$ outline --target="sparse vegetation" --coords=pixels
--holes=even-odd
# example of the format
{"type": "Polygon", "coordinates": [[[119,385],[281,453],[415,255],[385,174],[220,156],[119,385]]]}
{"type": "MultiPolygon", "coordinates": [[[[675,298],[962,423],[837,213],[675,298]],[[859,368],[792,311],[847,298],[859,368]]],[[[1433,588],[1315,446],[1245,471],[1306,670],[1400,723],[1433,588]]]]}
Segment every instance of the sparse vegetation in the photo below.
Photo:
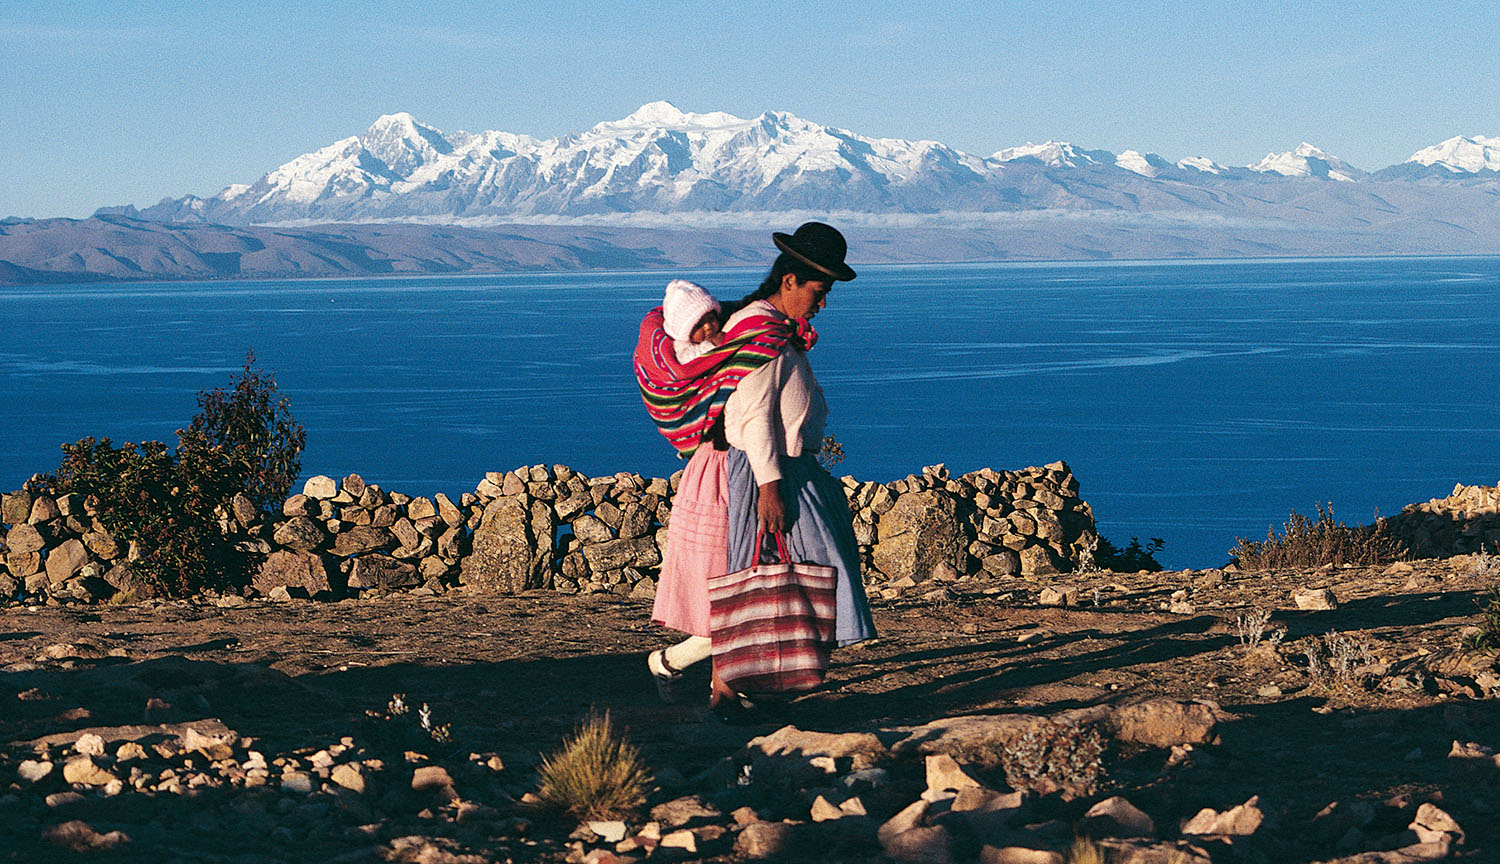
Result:
{"type": "Polygon", "coordinates": [[[1475,603],[1481,611],[1481,620],[1478,626],[1468,631],[1464,638],[1464,647],[1476,651],[1487,651],[1500,649],[1500,589],[1491,588],[1483,598],[1476,598],[1475,603]]]}
{"type": "Polygon", "coordinates": [[[1083,836],[1075,837],[1072,846],[1067,850],[1066,864],[1106,864],[1109,860],[1104,847],[1095,840],[1083,836]]]}
{"type": "Polygon", "coordinates": [[[86,509],[116,541],[134,544],[139,556],[128,565],[158,590],[170,596],[188,596],[208,588],[222,588],[243,583],[255,562],[224,536],[219,519],[236,493],[245,493],[260,510],[284,497],[299,469],[305,435],[289,414],[287,400],[279,396],[273,378],[254,370],[252,354],[228,392],[218,389],[198,394],[200,410],[186,429],[179,430],[176,451],[156,441],[115,445],[108,439],[87,438],[62,446],[65,458],[56,472],[38,479],[38,490],[54,495],[78,494],[84,497],[86,509]]]}
{"type": "Polygon", "coordinates": [[[1287,630],[1284,626],[1268,630],[1272,612],[1268,609],[1256,609],[1237,616],[1235,624],[1235,631],[1241,644],[1252,648],[1258,645],[1263,639],[1273,645],[1279,644],[1286,636],[1287,630]]]}
{"type": "Polygon", "coordinates": [[[1469,575],[1478,578],[1492,578],[1500,576],[1500,554],[1492,554],[1486,550],[1482,549],[1472,556],[1469,575]]]}
{"type": "Polygon", "coordinates": [[[1373,657],[1367,642],[1344,633],[1334,631],[1325,634],[1321,640],[1314,639],[1304,646],[1303,652],[1307,663],[1309,676],[1315,680],[1333,686],[1355,683],[1358,668],[1373,663],[1373,657]]]}
{"type": "Polygon", "coordinates": [[[815,457],[820,466],[831,473],[833,468],[844,461],[845,455],[842,445],[832,435],[825,436],[815,457]]]}
{"type": "Polygon", "coordinates": [[[545,758],[538,769],[539,781],[538,795],[544,806],[580,820],[617,818],[631,814],[645,802],[652,778],[639,752],[615,726],[607,710],[604,714],[592,713],[554,755],[545,758]]]}
{"type": "Polygon", "coordinates": [[[1406,550],[1402,542],[1387,533],[1382,519],[1371,526],[1350,526],[1335,519],[1331,504],[1318,504],[1316,522],[1293,510],[1280,535],[1270,528],[1264,541],[1257,542],[1240,538],[1229,554],[1238,567],[1251,570],[1312,568],[1327,565],[1369,565],[1398,560],[1406,556],[1406,550]]]}
{"type": "Polygon", "coordinates": [[[1007,781],[1014,789],[1026,789],[1045,794],[1060,790],[1072,796],[1088,796],[1098,791],[1105,782],[1106,771],[1103,759],[1106,743],[1096,728],[1045,721],[1032,727],[1009,744],[998,756],[1007,781]]]}

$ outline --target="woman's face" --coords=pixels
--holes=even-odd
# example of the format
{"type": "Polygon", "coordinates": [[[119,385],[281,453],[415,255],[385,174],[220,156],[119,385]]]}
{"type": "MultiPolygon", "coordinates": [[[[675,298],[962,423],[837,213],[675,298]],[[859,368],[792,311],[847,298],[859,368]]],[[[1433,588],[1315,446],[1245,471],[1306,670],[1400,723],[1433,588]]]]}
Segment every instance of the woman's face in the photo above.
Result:
{"type": "Polygon", "coordinates": [[[781,311],[791,318],[811,318],[826,305],[826,298],[832,287],[832,281],[811,280],[799,281],[793,273],[784,274],[779,295],[781,311]]]}

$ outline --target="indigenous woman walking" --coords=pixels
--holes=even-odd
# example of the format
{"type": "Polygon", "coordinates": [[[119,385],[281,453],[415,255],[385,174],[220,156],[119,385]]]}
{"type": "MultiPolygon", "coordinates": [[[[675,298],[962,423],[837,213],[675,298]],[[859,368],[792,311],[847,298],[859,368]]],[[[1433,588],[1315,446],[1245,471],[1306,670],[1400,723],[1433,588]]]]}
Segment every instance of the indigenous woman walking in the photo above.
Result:
{"type": "MultiPolygon", "coordinates": [[[[652,621],[691,635],[685,641],[648,655],[648,666],[664,699],[671,700],[683,669],[713,655],[708,578],[749,568],[760,558],[759,537],[782,534],[792,561],[834,568],[836,575],[835,641],[844,646],[876,635],[862,584],[851,514],[841,484],[817,463],[828,409],[806,355],[817,339],[810,322],[825,306],[835,282],[854,280],[856,273],[844,263],[847,242],[834,227],[811,221],[792,233],[771,235],[780,253],[760,287],[743,299],[724,325],[723,345],[688,364],[676,364],[661,332],[659,311],[646,316],[635,356],[636,373],[649,411],[662,432],[689,460],[675,495],[652,621]]],[[[715,669],[709,704],[725,720],[742,719],[754,706],[721,678],[715,669]]]]}

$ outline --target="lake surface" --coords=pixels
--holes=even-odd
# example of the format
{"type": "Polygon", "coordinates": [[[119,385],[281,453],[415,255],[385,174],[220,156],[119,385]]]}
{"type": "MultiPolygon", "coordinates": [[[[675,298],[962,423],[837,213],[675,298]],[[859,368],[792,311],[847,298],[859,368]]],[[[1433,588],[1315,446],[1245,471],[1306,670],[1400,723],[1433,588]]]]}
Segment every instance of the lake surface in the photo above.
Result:
{"type": "MultiPolygon", "coordinates": [[[[1123,546],[1132,536],[1164,538],[1168,567],[1221,565],[1237,536],[1262,537],[1269,525],[1325,501],[1350,523],[1448,493],[1455,482],[1495,484],[1500,474],[1500,257],[863,267],[858,281],[838,285],[816,323],[822,338],[810,357],[830,403],[830,429],[849,455],[837,472],[888,481],[942,461],[955,473],[988,466],[1004,470],[1063,459],[1073,467],[1104,535],[1123,546]]],[[[60,462],[59,444],[86,436],[169,441],[196,411],[195,393],[228,383],[252,347],[260,368],[272,371],[308,436],[304,473],[360,473],[370,482],[410,494],[471,491],[485,471],[560,462],[591,474],[629,470],[663,477],[681,466],[645,417],[628,361],[641,314],[657,303],[667,278],[684,275],[727,299],[754,288],[762,269],[323,280],[0,287],[0,488],[11,489],[60,462]]]]}

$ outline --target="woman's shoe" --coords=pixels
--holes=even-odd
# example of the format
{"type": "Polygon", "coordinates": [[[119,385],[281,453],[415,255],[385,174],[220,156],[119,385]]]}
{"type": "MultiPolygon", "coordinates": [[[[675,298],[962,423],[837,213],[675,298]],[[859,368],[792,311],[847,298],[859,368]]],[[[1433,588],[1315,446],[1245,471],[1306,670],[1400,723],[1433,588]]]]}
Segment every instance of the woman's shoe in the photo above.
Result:
{"type": "Polygon", "coordinates": [[[670,704],[678,701],[677,687],[682,677],[682,671],[672,668],[666,660],[664,649],[649,652],[647,660],[648,668],[656,685],[659,696],[663,702],[670,704]]]}
{"type": "Polygon", "coordinates": [[[710,709],[715,718],[726,725],[735,726],[757,725],[766,722],[766,718],[753,701],[744,695],[737,693],[733,698],[725,697],[711,703],[710,709]]]}

